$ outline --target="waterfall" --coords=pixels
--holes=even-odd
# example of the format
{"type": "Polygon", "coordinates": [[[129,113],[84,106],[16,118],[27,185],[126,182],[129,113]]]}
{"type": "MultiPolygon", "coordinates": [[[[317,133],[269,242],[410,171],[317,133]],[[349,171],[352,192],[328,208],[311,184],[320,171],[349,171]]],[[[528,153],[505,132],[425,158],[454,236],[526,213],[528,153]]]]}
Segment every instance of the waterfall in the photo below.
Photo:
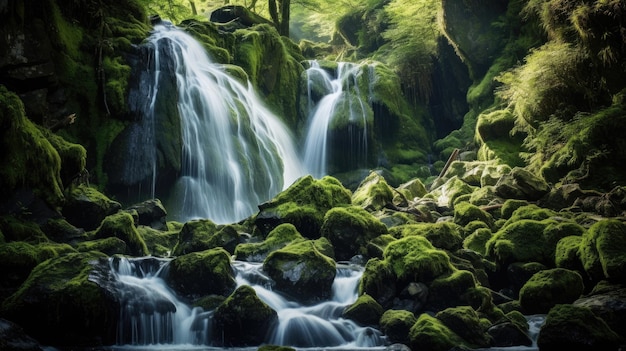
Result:
{"type": "MultiPolygon", "coordinates": [[[[232,223],[248,217],[257,210],[257,205],[270,199],[302,175],[302,168],[290,132],[276,116],[272,114],[255,93],[250,82],[242,83],[228,75],[221,66],[212,62],[202,46],[190,35],[170,24],[164,22],[157,25],[148,39],[152,55],[152,63],[148,65],[152,79],[145,80],[152,86],[144,87],[147,111],[143,112],[144,118],[158,119],[159,114],[173,114],[166,109],[160,110],[165,101],[177,100],[177,112],[180,116],[180,173],[171,186],[168,197],[164,200],[172,217],[180,221],[185,221],[196,218],[208,218],[219,224],[232,223]],[[176,89],[162,93],[159,85],[165,76],[173,78],[176,89]]],[[[152,175],[155,180],[157,156],[152,156],[146,152],[140,151],[136,153],[145,159],[134,162],[153,164],[145,168],[154,170],[152,175]]],[[[171,125],[158,125],[151,127],[150,121],[146,121],[144,131],[149,132],[160,129],[161,135],[167,135],[168,128],[177,128],[171,125]]],[[[145,137],[146,145],[136,145],[137,149],[155,147],[151,137],[145,137]]]]}
{"type": "MultiPolygon", "coordinates": [[[[115,282],[115,288],[111,290],[120,304],[120,318],[118,322],[117,342],[118,346],[127,345],[139,346],[160,345],[194,345],[211,346],[219,344],[219,340],[214,340],[211,332],[213,311],[204,311],[199,307],[192,308],[183,303],[167,285],[163,279],[169,259],[160,259],[151,257],[137,258],[114,257],[109,259],[110,278],[115,282]]],[[[342,310],[357,299],[357,286],[363,271],[363,267],[346,264],[338,264],[331,299],[313,306],[304,306],[289,300],[280,294],[272,290],[272,280],[263,274],[260,263],[234,261],[232,265],[237,274],[236,278],[238,285],[251,285],[261,299],[278,313],[279,323],[268,337],[267,343],[296,347],[323,347],[376,348],[384,345],[385,340],[379,331],[372,328],[359,326],[350,320],[341,318],[342,310]]]]}
{"type": "Polygon", "coordinates": [[[369,99],[372,95],[372,88],[375,77],[373,66],[367,65],[366,77],[369,91],[361,92],[359,85],[360,76],[364,73],[362,65],[344,62],[339,62],[335,74],[331,75],[328,71],[320,67],[318,61],[310,61],[310,66],[306,71],[308,123],[304,149],[304,163],[310,173],[315,177],[319,178],[328,174],[329,163],[333,161],[329,159],[329,151],[332,145],[334,154],[338,155],[334,163],[341,163],[345,169],[362,167],[366,165],[368,156],[368,119],[374,118],[369,99]],[[331,129],[341,130],[343,127],[343,132],[333,145],[330,135],[331,129]],[[316,101],[319,91],[323,91],[323,97],[316,101]]]}

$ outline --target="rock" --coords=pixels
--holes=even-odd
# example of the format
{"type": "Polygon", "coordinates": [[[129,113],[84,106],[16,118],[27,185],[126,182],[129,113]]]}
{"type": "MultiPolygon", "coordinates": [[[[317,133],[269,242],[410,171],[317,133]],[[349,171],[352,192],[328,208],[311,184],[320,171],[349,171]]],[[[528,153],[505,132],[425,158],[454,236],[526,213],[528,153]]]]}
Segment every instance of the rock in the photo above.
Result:
{"type": "Polygon", "coordinates": [[[359,296],[356,301],[345,309],[342,314],[343,318],[351,319],[361,326],[378,326],[381,317],[384,311],[381,305],[376,302],[372,297],[364,293],[363,295],[359,296]]]}
{"type": "Polygon", "coordinates": [[[550,189],[547,183],[543,179],[520,167],[514,167],[511,172],[502,176],[495,186],[496,188],[496,193],[503,198],[512,199],[518,199],[531,201],[535,201],[541,199],[545,195],[549,193],[550,189]]]}
{"type": "Polygon", "coordinates": [[[596,285],[591,293],[574,301],[573,305],[587,308],[591,310],[595,316],[602,318],[612,330],[623,337],[626,333],[626,287],[622,284],[612,284],[606,281],[603,281],[596,285]]]}
{"type": "Polygon", "coordinates": [[[332,284],[336,275],[335,260],[322,252],[327,251],[324,247],[332,248],[327,239],[321,238],[317,240],[310,240],[293,243],[269,254],[263,263],[263,268],[267,275],[276,282],[276,290],[280,291],[303,303],[309,303],[324,300],[330,297],[332,284]]]}
{"type": "Polygon", "coordinates": [[[167,212],[159,199],[150,199],[137,204],[135,204],[127,208],[127,210],[133,210],[137,211],[138,219],[138,224],[148,226],[158,230],[162,230],[166,229],[166,220],[167,212]]]}
{"type": "Polygon", "coordinates": [[[7,351],[43,351],[43,349],[35,339],[26,334],[22,328],[14,323],[4,319],[0,319],[0,349],[7,351]]]}
{"type": "Polygon", "coordinates": [[[266,336],[278,319],[276,311],[272,309],[259,298],[253,288],[247,285],[243,285],[238,288],[216,309],[214,317],[214,335],[219,335],[222,337],[215,339],[221,341],[225,347],[255,346],[262,344],[266,340],[266,336]]]}
{"type": "Polygon", "coordinates": [[[580,257],[585,271],[590,278],[597,281],[604,279],[609,279],[613,281],[622,283],[626,282],[626,272],[624,268],[626,265],[626,254],[623,249],[626,245],[626,224],[618,219],[603,219],[590,227],[582,236],[582,240],[580,244],[580,257]]]}
{"type": "Polygon", "coordinates": [[[294,225],[289,223],[284,223],[273,229],[262,242],[248,243],[242,243],[236,246],[234,254],[237,260],[252,262],[261,262],[266,258],[268,254],[285,246],[292,242],[305,240],[305,238],[299,233],[294,225]]]}
{"type": "Polygon", "coordinates": [[[324,221],[320,231],[322,236],[328,239],[334,247],[335,257],[337,261],[346,261],[356,255],[363,255],[367,254],[367,244],[373,239],[388,232],[386,226],[369,212],[358,206],[349,206],[347,207],[337,207],[328,211],[324,217],[324,221]]]}
{"type": "Polygon", "coordinates": [[[277,226],[283,223],[292,223],[305,238],[316,239],[320,237],[320,229],[323,223],[324,216],[331,208],[352,203],[351,192],[347,189],[335,178],[327,176],[316,181],[311,175],[300,178],[284,191],[280,193],[273,199],[259,206],[260,212],[254,217],[254,223],[261,232],[265,236],[277,226]]]}
{"type": "Polygon", "coordinates": [[[489,347],[491,344],[491,339],[490,334],[486,333],[482,325],[478,314],[474,309],[469,306],[458,306],[460,307],[448,308],[437,313],[435,316],[438,319],[453,332],[462,338],[469,344],[479,347],[489,347]]]}
{"type": "Polygon", "coordinates": [[[65,205],[63,206],[62,213],[68,222],[77,227],[88,231],[96,229],[106,217],[115,213],[122,208],[120,203],[112,200],[94,188],[84,185],[80,185],[73,188],[67,192],[67,197],[65,205]]]}
{"type": "Polygon", "coordinates": [[[234,272],[231,266],[231,258],[229,253],[220,247],[208,250],[186,254],[175,258],[170,262],[167,276],[163,279],[180,295],[192,299],[196,299],[204,296],[213,294],[225,296],[233,292],[237,285],[235,279],[234,272]]]}
{"type": "Polygon", "coordinates": [[[105,218],[95,232],[94,237],[96,239],[101,239],[115,237],[125,242],[127,247],[127,251],[122,253],[134,256],[145,256],[149,254],[149,251],[143,238],[135,226],[135,222],[133,217],[130,213],[124,212],[120,212],[109,216],[105,218]]]}
{"type": "Polygon", "coordinates": [[[570,304],[577,300],[582,294],[584,290],[583,280],[581,276],[578,272],[568,270],[560,268],[554,268],[540,271],[534,274],[521,288],[519,294],[519,302],[525,314],[542,314],[547,313],[553,307],[558,304],[570,304]]]}
{"type": "Polygon", "coordinates": [[[375,172],[371,172],[360,184],[359,186],[352,195],[352,203],[365,209],[371,211],[379,210],[393,203],[394,193],[393,188],[389,186],[384,178],[375,172]]]}
{"type": "Polygon", "coordinates": [[[409,344],[409,339],[408,337],[410,328],[414,325],[417,319],[413,313],[405,310],[399,310],[389,309],[383,313],[380,319],[380,326],[381,330],[387,337],[391,343],[396,343],[409,344]]]}
{"type": "Polygon", "coordinates": [[[605,321],[594,315],[590,309],[584,307],[565,304],[561,304],[554,307],[550,310],[542,327],[537,340],[537,345],[541,351],[572,350],[610,350],[617,351],[620,343],[620,337],[613,331],[608,326],[605,321]]]}

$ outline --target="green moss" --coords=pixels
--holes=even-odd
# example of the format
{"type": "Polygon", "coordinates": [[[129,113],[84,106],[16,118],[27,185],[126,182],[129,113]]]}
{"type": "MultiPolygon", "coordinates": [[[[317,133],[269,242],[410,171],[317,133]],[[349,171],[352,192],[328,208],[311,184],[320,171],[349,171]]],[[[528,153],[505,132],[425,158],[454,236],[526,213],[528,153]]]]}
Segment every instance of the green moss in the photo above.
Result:
{"type": "Polygon", "coordinates": [[[508,199],[503,203],[501,210],[501,218],[503,219],[507,219],[511,218],[512,214],[519,208],[530,204],[527,200],[508,199]]]}
{"type": "MultiPolygon", "coordinates": [[[[534,204],[529,204],[517,203],[522,205],[513,211],[510,217],[506,220],[505,226],[519,221],[525,219],[529,219],[537,221],[540,221],[556,217],[557,213],[552,210],[547,208],[540,207],[534,204]]],[[[512,205],[515,203],[511,203],[508,205],[512,205]]],[[[507,210],[512,208],[508,207],[507,210]]]]}
{"type": "Polygon", "coordinates": [[[409,334],[410,342],[409,346],[414,350],[447,351],[454,347],[462,345],[470,347],[464,340],[446,326],[438,319],[427,314],[421,314],[416,322],[411,328],[409,334]]]}
{"type": "Polygon", "coordinates": [[[547,313],[553,307],[559,304],[570,304],[582,296],[584,289],[583,278],[578,272],[560,268],[538,271],[521,287],[519,294],[519,300],[524,312],[528,314],[547,313]]]}
{"type": "Polygon", "coordinates": [[[231,264],[231,256],[227,251],[221,248],[215,248],[204,251],[195,252],[179,256],[173,259],[170,263],[169,267],[170,273],[165,280],[181,295],[196,298],[211,294],[216,294],[225,296],[231,293],[236,288],[236,283],[233,270],[231,264]]]}
{"type": "Polygon", "coordinates": [[[27,221],[11,215],[6,215],[1,217],[0,218],[0,229],[7,241],[23,241],[33,243],[47,242],[50,241],[35,222],[27,221]]]}
{"type": "Polygon", "coordinates": [[[448,222],[440,222],[436,223],[421,223],[402,225],[394,227],[389,229],[389,233],[396,238],[402,238],[417,235],[424,237],[436,248],[453,251],[460,248],[462,240],[461,231],[461,227],[454,223],[448,222]]]}
{"type": "Polygon", "coordinates": [[[80,252],[98,251],[110,256],[118,254],[125,254],[128,250],[126,243],[122,239],[115,237],[110,237],[106,238],[85,241],[77,244],[75,249],[80,252]]]}
{"type": "Polygon", "coordinates": [[[388,337],[390,342],[408,344],[409,340],[409,329],[416,323],[417,319],[411,311],[389,309],[384,312],[380,319],[380,327],[382,332],[388,337]]]}
{"type": "Polygon", "coordinates": [[[304,240],[304,237],[299,233],[294,225],[290,223],[285,223],[274,228],[262,242],[258,242],[244,243],[237,245],[234,252],[236,259],[253,262],[262,262],[267,256],[271,252],[281,248],[295,241],[304,240]]]}
{"type": "Polygon", "coordinates": [[[356,190],[352,195],[352,203],[369,210],[380,210],[388,204],[392,202],[394,193],[392,188],[389,186],[384,178],[375,172],[371,172],[360,184],[356,190]]]}
{"type": "Polygon", "coordinates": [[[582,241],[582,236],[568,236],[559,240],[555,249],[555,263],[556,267],[574,270],[578,270],[582,271],[582,264],[579,255],[580,245],[582,241]]]}
{"type": "Polygon", "coordinates": [[[491,239],[493,235],[490,229],[486,228],[479,228],[473,232],[469,235],[463,240],[463,248],[472,250],[482,255],[486,255],[486,246],[487,242],[491,239]]]}
{"type": "Polygon", "coordinates": [[[0,110],[1,144],[4,156],[0,157],[0,185],[4,191],[10,194],[20,188],[30,188],[53,208],[57,209],[62,205],[64,198],[62,190],[63,186],[60,175],[61,161],[59,154],[38,127],[25,117],[23,104],[16,94],[8,91],[4,86],[0,86],[0,110]]]}
{"type": "Polygon", "coordinates": [[[381,305],[377,301],[367,294],[365,294],[358,297],[356,301],[345,309],[342,314],[342,317],[350,319],[356,322],[360,325],[378,326],[381,317],[384,311],[381,305]]]}
{"type": "Polygon", "coordinates": [[[475,221],[479,221],[485,223],[488,228],[493,228],[494,224],[493,217],[487,212],[481,209],[477,206],[468,202],[462,202],[456,204],[454,208],[454,223],[455,223],[461,226],[465,226],[471,222],[475,221]]]}
{"type": "Polygon", "coordinates": [[[476,308],[480,308],[483,303],[483,298],[475,299],[473,290],[477,285],[473,274],[466,270],[453,270],[452,272],[440,276],[433,280],[429,287],[429,295],[427,304],[431,310],[438,311],[454,306],[465,305],[470,305],[476,308]]]}
{"type": "Polygon", "coordinates": [[[604,219],[592,225],[582,236],[582,240],[580,244],[580,256],[585,272],[594,280],[609,279],[619,281],[624,281],[625,277],[625,273],[623,267],[626,261],[626,256],[622,249],[626,243],[626,224],[616,219],[604,219]]]}
{"type": "Polygon", "coordinates": [[[436,249],[427,239],[421,236],[409,236],[390,243],[384,251],[384,258],[389,264],[398,279],[405,282],[413,281],[424,282],[429,282],[441,275],[448,274],[454,270],[449,257],[444,251],[436,249]]]}
{"type": "Polygon", "coordinates": [[[325,214],[323,224],[320,231],[321,235],[329,240],[333,246],[338,260],[347,260],[356,255],[366,255],[367,251],[366,247],[369,241],[387,232],[386,226],[369,212],[358,206],[349,206],[345,207],[336,207],[330,210],[325,214]]]}
{"type": "Polygon", "coordinates": [[[375,258],[368,260],[365,266],[365,269],[359,284],[359,294],[367,294],[373,297],[380,302],[380,301],[386,293],[389,281],[395,281],[397,278],[391,265],[387,260],[375,258]]]}
{"type": "Polygon", "coordinates": [[[487,347],[491,346],[491,338],[483,327],[478,313],[472,308],[468,306],[459,306],[457,307],[451,307],[437,313],[435,317],[443,322],[448,328],[461,337],[474,347],[487,347]]]}
{"type": "Polygon", "coordinates": [[[178,236],[180,229],[162,231],[154,229],[148,226],[140,225],[137,229],[142,238],[143,237],[149,252],[154,256],[161,257],[167,257],[171,255],[178,240],[178,236]]]}
{"type": "Polygon", "coordinates": [[[486,244],[486,251],[487,257],[493,259],[504,267],[513,262],[541,262],[552,267],[554,258],[554,250],[556,246],[556,242],[552,244],[547,241],[544,235],[544,230],[554,221],[550,220],[539,221],[528,219],[521,219],[503,227],[497,232],[493,236],[486,244]]]}
{"type": "Polygon", "coordinates": [[[111,215],[106,217],[98,228],[95,233],[95,238],[100,239],[110,237],[116,237],[124,241],[128,248],[127,254],[134,256],[144,256],[149,254],[149,251],[143,238],[135,226],[133,216],[127,212],[118,212],[117,214],[111,215]]]}

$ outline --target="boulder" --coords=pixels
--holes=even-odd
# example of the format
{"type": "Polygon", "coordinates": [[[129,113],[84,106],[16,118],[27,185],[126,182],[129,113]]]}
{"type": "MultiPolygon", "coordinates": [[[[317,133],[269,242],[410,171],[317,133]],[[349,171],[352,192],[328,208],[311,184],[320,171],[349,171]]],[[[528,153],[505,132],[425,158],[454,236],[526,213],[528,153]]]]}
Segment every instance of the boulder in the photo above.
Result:
{"type": "Polygon", "coordinates": [[[321,238],[317,240],[310,240],[293,243],[269,254],[263,263],[263,268],[267,275],[275,281],[277,290],[282,292],[303,303],[309,303],[324,300],[330,297],[332,284],[336,275],[335,261],[329,256],[323,253],[333,248],[326,238],[321,238]]]}
{"type": "Polygon", "coordinates": [[[342,314],[342,318],[350,319],[362,326],[370,326],[377,327],[380,319],[384,311],[381,305],[369,295],[365,294],[358,297],[356,301],[345,309],[342,314]]]}
{"type": "Polygon", "coordinates": [[[382,315],[380,319],[380,329],[388,338],[389,342],[394,343],[409,344],[409,331],[415,323],[418,320],[412,312],[404,310],[387,309],[382,315]]]}
{"type": "Polygon", "coordinates": [[[253,262],[261,262],[266,258],[268,254],[285,246],[292,242],[305,240],[305,238],[299,233],[294,225],[290,223],[284,223],[273,229],[262,242],[242,243],[236,246],[234,254],[237,260],[253,262]]]}
{"type": "Polygon", "coordinates": [[[236,284],[234,272],[231,266],[231,258],[229,253],[220,247],[199,252],[194,252],[177,257],[170,262],[167,276],[164,278],[168,285],[180,295],[191,299],[195,299],[212,294],[225,296],[231,293],[236,288],[236,284]]]}
{"type": "Polygon", "coordinates": [[[77,227],[88,231],[96,229],[104,219],[104,218],[117,212],[122,208],[120,203],[110,199],[105,195],[93,187],[82,184],[72,188],[66,192],[66,202],[61,212],[68,222],[77,227]]]}
{"type": "Polygon", "coordinates": [[[126,243],[127,251],[123,253],[133,256],[145,256],[149,254],[149,251],[143,238],[135,226],[135,222],[133,217],[130,213],[124,212],[119,212],[105,218],[95,232],[94,237],[96,239],[101,239],[113,237],[120,239],[126,243]]]}
{"type": "Polygon", "coordinates": [[[537,201],[550,192],[550,188],[546,181],[523,168],[519,167],[514,167],[511,172],[502,176],[495,185],[497,194],[503,198],[512,199],[518,199],[532,201],[537,201]]]}
{"type": "Polygon", "coordinates": [[[547,315],[538,337],[537,341],[537,345],[541,351],[572,350],[617,350],[620,343],[620,337],[612,330],[608,326],[605,321],[598,317],[589,309],[585,307],[564,304],[560,304],[552,308],[547,315]]]}
{"type": "Polygon", "coordinates": [[[346,261],[355,255],[367,255],[367,244],[373,239],[388,232],[386,226],[369,212],[358,206],[349,206],[345,207],[336,207],[328,211],[324,217],[324,221],[320,231],[322,236],[328,239],[334,247],[335,254],[337,261],[346,261]]]}
{"type": "Polygon", "coordinates": [[[529,314],[539,314],[548,313],[551,308],[559,304],[570,304],[580,298],[584,290],[583,280],[580,273],[561,268],[555,268],[537,272],[521,287],[519,294],[519,301],[524,313],[529,314]]]}
{"type": "Polygon", "coordinates": [[[260,299],[253,288],[247,285],[242,285],[233,292],[215,311],[213,325],[213,335],[220,335],[219,340],[227,347],[257,346],[264,342],[268,333],[278,320],[277,313],[260,299]]]}

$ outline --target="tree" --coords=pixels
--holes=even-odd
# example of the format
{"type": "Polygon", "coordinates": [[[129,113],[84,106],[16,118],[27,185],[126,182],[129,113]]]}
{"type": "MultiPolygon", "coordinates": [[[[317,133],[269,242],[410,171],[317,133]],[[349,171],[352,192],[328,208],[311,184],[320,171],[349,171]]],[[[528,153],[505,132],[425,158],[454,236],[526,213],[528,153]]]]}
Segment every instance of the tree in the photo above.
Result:
{"type": "Polygon", "coordinates": [[[291,0],[268,0],[268,7],[271,18],[280,35],[289,37],[290,8],[291,0]]]}

